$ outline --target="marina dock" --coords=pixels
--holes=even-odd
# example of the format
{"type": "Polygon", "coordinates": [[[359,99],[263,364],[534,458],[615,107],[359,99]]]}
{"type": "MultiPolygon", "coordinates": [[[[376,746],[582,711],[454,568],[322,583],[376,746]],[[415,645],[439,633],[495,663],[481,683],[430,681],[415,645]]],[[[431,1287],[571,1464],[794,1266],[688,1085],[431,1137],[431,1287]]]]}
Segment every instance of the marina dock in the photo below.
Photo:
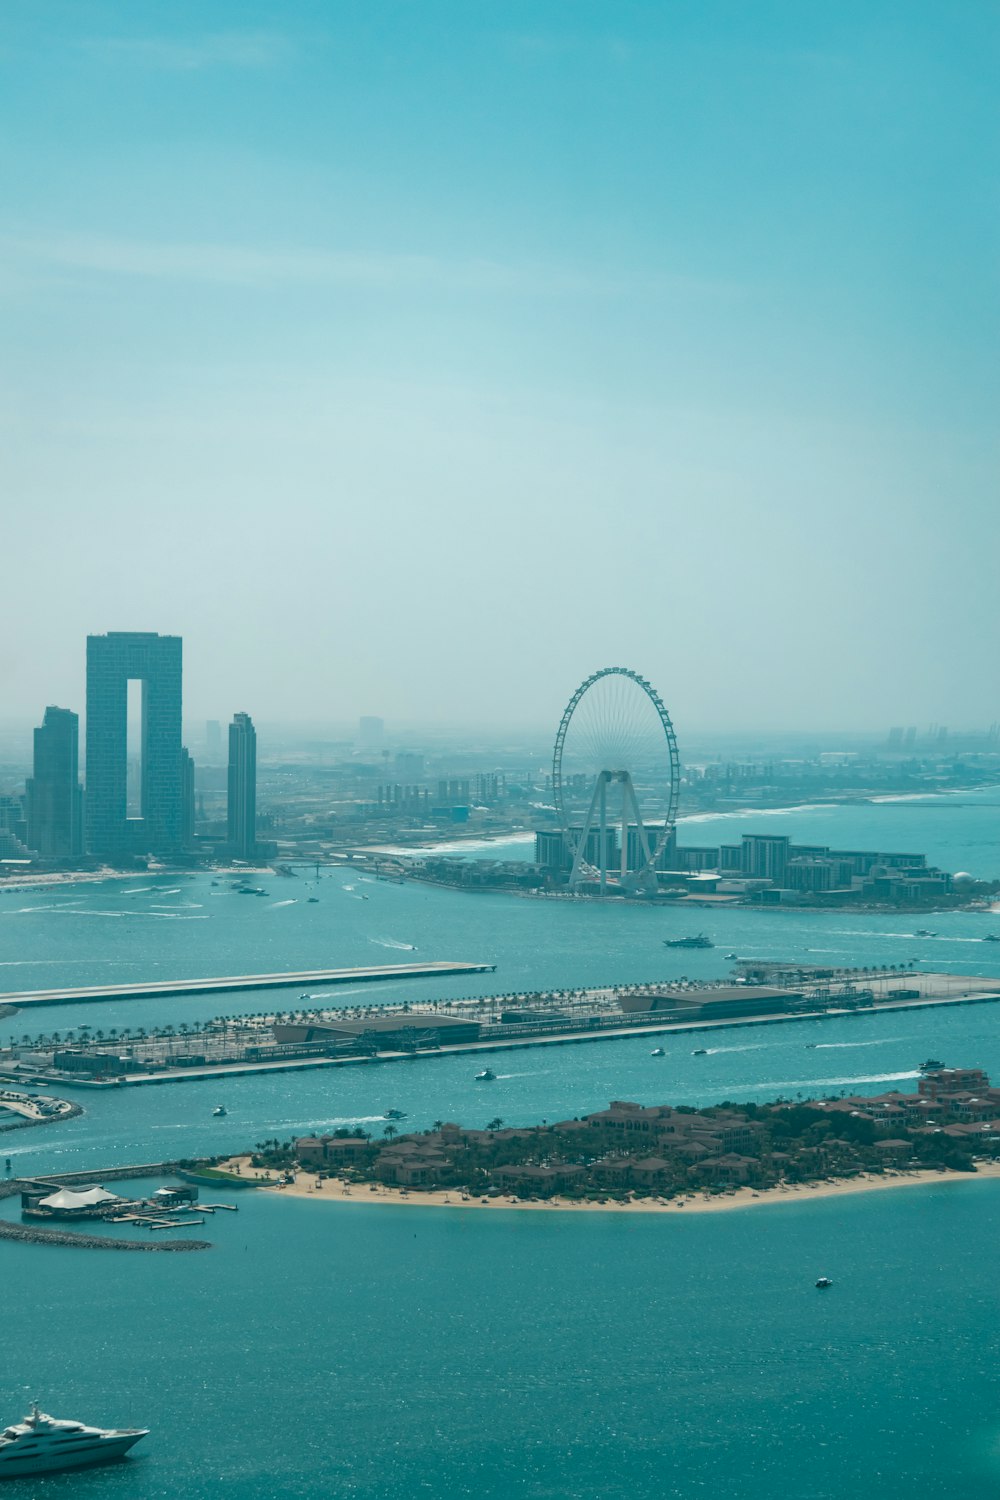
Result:
{"type": "Polygon", "coordinates": [[[216,992],[221,993],[289,988],[319,985],[341,985],[422,978],[443,978],[461,975],[494,972],[496,964],[459,962],[439,960],[412,963],[194,979],[185,979],[1,993],[2,1004],[23,1008],[86,1002],[164,997],[216,992]]]}

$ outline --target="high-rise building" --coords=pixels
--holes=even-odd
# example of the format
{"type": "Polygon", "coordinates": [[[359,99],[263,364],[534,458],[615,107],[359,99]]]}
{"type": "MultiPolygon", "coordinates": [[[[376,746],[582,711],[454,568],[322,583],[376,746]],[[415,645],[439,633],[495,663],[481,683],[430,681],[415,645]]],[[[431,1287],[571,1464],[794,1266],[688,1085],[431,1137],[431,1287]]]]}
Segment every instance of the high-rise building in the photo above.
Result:
{"type": "Polygon", "coordinates": [[[250,715],[237,712],[229,728],[228,801],[228,841],[233,853],[240,858],[253,858],[256,848],[256,734],[250,715]]]}
{"type": "Polygon", "coordinates": [[[784,884],[790,841],[788,836],[746,835],[742,836],[741,865],[742,873],[746,876],[772,880],[778,887],[784,884]]]}
{"type": "Polygon", "coordinates": [[[221,724],[216,720],[208,720],[205,726],[205,763],[209,765],[220,765],[223,758],[223,744],[221,724]]]}
{"type": "Polygon", "coordinates": [[[33,774],[26,786],[28,846],[45,859],[76,859],[83,853],[82,794],[78,776],[78,751],[79,721],[76,712],[49,705],[45,710],[43,725],[34,730],[33,774]]]}
{"type": "Polygon", "coordinates": [[[181,742],[182,638],[151,633],[111,633],[87,638],[86,794],[85,798],[86,844],[88,852],[104,857],[143,853],[167,855],[180,851],[184,841],[182,746],[181,742]],[[140,762],[138,816],[129,816],[126,779],[129,754],[128,686],[134,681],[141,683],[141,726],[136,751],[140,762]]]}
{"type": "Polygon", "coordinates": [[[195,765],[192,757],[186,748],[181,749],[182,818],[182,841],[185,849],[193,849],[195,836],[195,765]]]}
{"type": "Polygon", "coordinates": [[[369,749],[382,747],[384,736],[384,722],[381,717],[373,716],[361,716],[359,723],[359,739],[361,747],[369,749]]]}

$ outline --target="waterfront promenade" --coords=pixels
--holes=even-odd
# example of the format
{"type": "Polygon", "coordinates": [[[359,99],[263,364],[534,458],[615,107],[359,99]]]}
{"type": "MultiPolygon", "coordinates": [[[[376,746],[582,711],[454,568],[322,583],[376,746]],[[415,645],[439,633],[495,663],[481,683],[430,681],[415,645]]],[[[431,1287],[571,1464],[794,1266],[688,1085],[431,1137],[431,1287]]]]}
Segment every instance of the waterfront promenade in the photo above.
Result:
{"type": "Polygon", "coordinates": [[[61,988],[3,993],[4,1005],[22,1008],[97,1001],[124,1000],[214,992],[221,993],[298,987],[302,985],[340,985],[412,978],[444,977],[493,972],[495,964],[442,961],[424,962],[205,978],[61,988]]]}
{"type": "MultiPolygon", "coordinates": [[[[496,1026],[475,1040],[447,1042],[417,1052],[388,1045],[371,1054],[291,1056],[252,1061],[219,1059],[194,1065],[168,1066],[111,1077],[88,1077],[25,1061],[0,1063],[0,1079],[24,1084],[29,1079],[41,1084],[98,1091],[276,1073],[302,1073],[331,1068],[354,1070],[384,1063],[467,1055],[484,1060],[485,1055],[642,1037],[692,1039],[701,1034],[859,1018],[873,1015],[937,1010],[1000,1003],[1000,981],[960,980],[948,975],[922,976],[925,992],[920,999],[881,999],[859,1008],[828,1006],[764,1014],[678,1020],[651,1013],[606,1014],[601,1025],[553,1020],[548,1027],[524,1034],[525,1028],[496,1026]]],[[[409,1021],[432,1021],[433,1013],[409,1013],[409,1021]]],[[[606,992],[592,992],[595,999],[606,992]]]]}

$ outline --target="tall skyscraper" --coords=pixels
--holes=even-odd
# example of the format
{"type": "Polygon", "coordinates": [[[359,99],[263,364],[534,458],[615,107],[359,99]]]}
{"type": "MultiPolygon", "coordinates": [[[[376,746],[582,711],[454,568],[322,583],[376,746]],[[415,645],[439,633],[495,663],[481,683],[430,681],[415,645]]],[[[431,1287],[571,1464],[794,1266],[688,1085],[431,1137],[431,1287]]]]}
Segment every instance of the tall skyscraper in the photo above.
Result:
{"type": "Polygon", "coordinates": [[[26,793],[28,846],[44,858],[72,860],[83,853],[82,794],[78,777],[78,748],[79,722],[77,713],[50,705],[45,711],[43,725],[34,730],[33,776],[27,780],[26,793]]]}
{"type": "Polygon", "coordinates": [[[205,765],[221,765],[223,757],[223,745],[221,725],[218,720],[208,720],[205,726],[205,740],[204,744],[205,756],[205,765]]]}
{"type": "Polygon", "coordinates": [[[229,728],[228,797],[228,841],[234,855],[244,859],[253,858],[256,848],[256,734],[250,715],[237,712],[229,728]]]}
{"type": "Polygon", "coordinates": [[[377,716],[361,716],[359,723],[359,740],[361,747],[366,749],[381,748],[384,738],[384,720],[377,716]]]}
{"type": "Polygon", "coordinates": [[[195,764],[187,748],[182,748],[181,752],[182,820],[182,840],[184,848],[189,850],[194,848],[196,803],[195,794],[195,764]]]}
{"type": "Polygon", "coordinates": [[[112,633],[87,638],[86,804],[86,850],[102,858],[141,853],[169,855],[183,848],[183,772],[181,750],[182,638],[151,633],[112,633]],[[141,683],[141,727],[136,748],[141,762],[138,816],[129,817],[127,800],[128,724],[128,682],[141,683]]]}

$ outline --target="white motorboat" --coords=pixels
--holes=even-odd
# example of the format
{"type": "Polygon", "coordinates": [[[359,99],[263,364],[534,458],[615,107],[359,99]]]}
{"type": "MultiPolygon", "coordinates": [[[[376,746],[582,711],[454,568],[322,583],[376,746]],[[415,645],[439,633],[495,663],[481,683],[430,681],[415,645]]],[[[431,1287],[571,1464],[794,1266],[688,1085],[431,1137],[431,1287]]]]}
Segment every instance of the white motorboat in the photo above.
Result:
{"type": "Polygon", "coordinates": [[[657,1047],[651,1051],[650,1055],[654,1057],[662,1057],[666,1055],[665,1050],[661,1047],[657,1047]]]}
{"type": "Polygon", "coordinates": [[[475,1076],[475,1081],[495,1081],[496,1075],[493,1070],[487,1067],[475,1076]]]}
{"type": "Polygon", "coordinates": [[[0,1435],[0,1478],[11,1478],[99,1465],[120,1459],[147,1433],[149,1429],[102,1429],[77,1422],[56,1419],[45,1413],[34,1403],[29,1414],[21,1422],[8,1427],[0,1435]]]}
{"type": "Polygon", "coordinates": [[[221,1105],[214,1108],[212,1112],[213,1117],[223,1117],[227,1115],[227,1109],[221,1105]]]}

